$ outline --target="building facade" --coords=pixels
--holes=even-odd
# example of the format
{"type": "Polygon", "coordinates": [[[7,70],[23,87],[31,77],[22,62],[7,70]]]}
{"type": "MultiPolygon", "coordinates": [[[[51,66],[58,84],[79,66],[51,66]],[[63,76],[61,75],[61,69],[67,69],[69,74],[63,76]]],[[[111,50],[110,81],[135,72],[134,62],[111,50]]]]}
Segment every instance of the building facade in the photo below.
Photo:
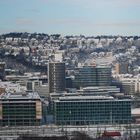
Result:
{"type": "Polygon", "coordinates": [[[109,67],[99,67],[89,66],[85,66],[81,68],[80,67],[77,73],[75,75],[74,85],[77,87],[81,87],[94,86],[109,86],[111,83],[111,68],[109,67]]]}
{"type": "Polygon", "coordinates": [[[42,103],[41,103],[39,95],[36,93],[31,93],[25,94],[27,93],[17,94],[6,93],[2,95],[1,94],[0,101],[0,126],[29,126],[40,125],[42,120],[42,103]]]}
{"type": "Polygon", "coordinates": [[[65,63],[61,62],[50,62],[48,65],[48,77],[49,87],[49,91],[50,93],[54,92],[58,92],[65,91],[65,63]]]}
{"type": "Polygon", "coordinates": [[[117,74],[124,74],[128,73],[128,63],[116,63],[115,67],[116,73],[117,74]]]}
{"type": "Polygon", "coordinates": [[[0,62],[0,79],[3,80],[4,80],[5,76],[5,62],[0,62]]]}
{"type": "Polygon", "coordinates": [[[61,97],[57,100],[54,101],[54,111],[55,123],[58,125],[77,125],[104,124],[126,124],[131,123],[131,101],[129,100],[121,100],[113,99],[113,97],[95,96],[91,97],[91,96],[74,96],[72,97],[61,97]]]}
{"type": "Polygon", "coordinates": [[[121,87],[121,92],[122,92],[127,95],[134,95],[135,93],[135,82],[131,81],[121,81],[122,89],[121,87]]]}

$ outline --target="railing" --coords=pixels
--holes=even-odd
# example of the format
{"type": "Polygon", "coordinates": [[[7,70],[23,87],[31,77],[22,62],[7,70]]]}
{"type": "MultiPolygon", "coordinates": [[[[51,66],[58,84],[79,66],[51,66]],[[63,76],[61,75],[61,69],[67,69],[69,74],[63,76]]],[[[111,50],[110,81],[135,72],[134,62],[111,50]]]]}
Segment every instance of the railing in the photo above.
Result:
{"type": "Polygon", "coordinates": [[[129,135],[136,132],[140,132],[140,125],[132,124],[134,125],[130,124],[132,125],[92,125],[74,126],[69,126],[71,125],[63,126],[57,126],[53,125],[45,126],[29,126],[23,127],[25,126],[17,127],[0,127],[0,137],[7,136],[11,137],[23,135],[41,136],[62,136],[66,135],[71,136],[73,131],[76,131],[83,132],[93,137],[96,137],[99,133],[102,134],[105,130],[108,131],[119,131],[121,134],[126,133],[129,135]]]}

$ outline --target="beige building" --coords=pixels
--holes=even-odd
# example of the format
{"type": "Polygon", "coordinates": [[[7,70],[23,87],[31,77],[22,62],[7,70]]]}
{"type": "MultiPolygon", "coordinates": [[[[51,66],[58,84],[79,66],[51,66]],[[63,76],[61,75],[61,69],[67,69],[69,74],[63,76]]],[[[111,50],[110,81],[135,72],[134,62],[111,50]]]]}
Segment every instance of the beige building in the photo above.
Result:
{"type": "Polygon", "coordinates": [[[38,93],[33,92],[31,93],[5,93],[0,96],[0,126],[30,126],[41,125],[42,117],[42,103],[39,95],[38,94],[38,93]]]}
{"type": "Polygon", "coordinates": [[[140,79],[138,80],[136,80],[135,83],[135,92],[139,94],[140,94],[140,79]]]}
{"type": "Polygon", "coordinates": [[[116,74],[124,74],[128,73],[128,63],[116,63],[115,68],[116,74]]]}
{"type": "Polygon", "coordinates": [[[133,77],[133,76],[128,77],[124,77],[127,75],[119,75],[117,78],[115,77],[117,80],[121,82],[122,86],[122,92],[124,92],[126,94],[140,94],[140,77],[138,76],[133,77]]]}

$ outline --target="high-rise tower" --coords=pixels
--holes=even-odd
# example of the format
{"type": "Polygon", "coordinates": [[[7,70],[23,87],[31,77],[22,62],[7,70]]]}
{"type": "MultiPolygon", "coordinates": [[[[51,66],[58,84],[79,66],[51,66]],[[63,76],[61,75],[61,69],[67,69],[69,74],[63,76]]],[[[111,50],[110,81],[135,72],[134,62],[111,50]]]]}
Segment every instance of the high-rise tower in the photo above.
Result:
{"type": "Polygon", "coordinates": [[[49,91],[50,93],[54,92],[58,92],[65,91],[65,63],[61,62],[50,62],[48,65],[48,77],[49,87],[49,91]]]}
{"type": "Polygon", "coordinates": [[[3,80],[4,80],[5,76],[5,62],[0,62],[0,79],[3,80]]]}

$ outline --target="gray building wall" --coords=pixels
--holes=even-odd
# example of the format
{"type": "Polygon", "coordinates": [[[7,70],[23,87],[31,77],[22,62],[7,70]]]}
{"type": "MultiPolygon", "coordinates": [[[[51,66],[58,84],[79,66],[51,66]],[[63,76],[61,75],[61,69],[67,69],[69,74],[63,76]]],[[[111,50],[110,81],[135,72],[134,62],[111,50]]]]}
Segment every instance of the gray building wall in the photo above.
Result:
{"type": "Polygon", "coordinates": [[[59,62],[50,62],[48,65],[48,78],[49,82],[48,80],[49,86],[49,91],[50,93],[55,92],[60,92],[65,90],[65,63],[59,62]]]}

